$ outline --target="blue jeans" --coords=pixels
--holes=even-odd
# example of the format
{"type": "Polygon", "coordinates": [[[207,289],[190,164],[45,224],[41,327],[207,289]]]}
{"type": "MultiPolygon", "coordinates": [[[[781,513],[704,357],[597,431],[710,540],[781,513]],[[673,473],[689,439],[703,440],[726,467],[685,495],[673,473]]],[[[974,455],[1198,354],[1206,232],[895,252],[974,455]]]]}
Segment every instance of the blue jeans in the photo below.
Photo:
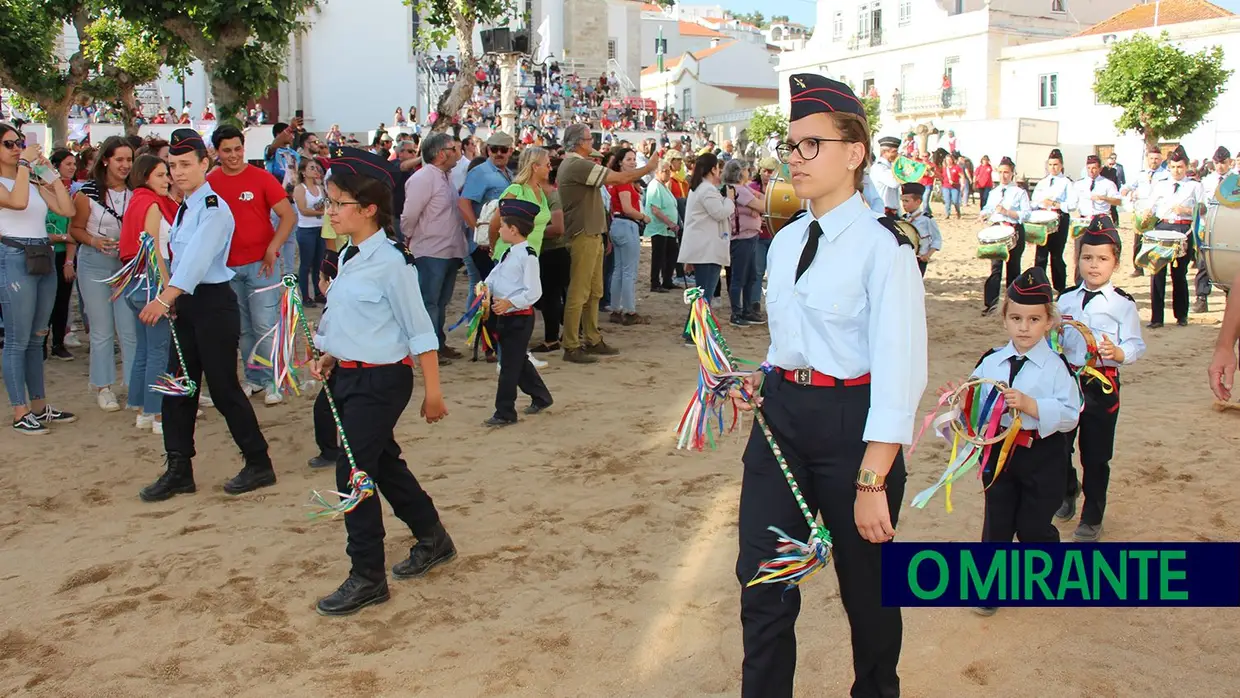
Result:
{"type": "Polygon", "coordinates": [[[760,291],[761,285],[766,275],[767,263],[767,259],[771,242],[773,238],[760,238],[757,239],[759,247],[755,261],[756,273],[760,291]]]}
{"type": "Polygon", "coordinates": [[[305,299],[312,299],[318,295],[317,285],[318,273],[324,258],[327,241],[322,238],[322,228],[296,228],[296,240],[299,252],[299,266],[298,275],[301,297],[305,299]]]}
{"type": "Polygon", "coordinates": [[[618,217],[611,222],[611,236],[614,247],[613,255],[614,269],[611,278],[611,297],[613,301],[612,310],[627,313],[636,313],[636,283],[641,246],[639,229],[636,222],[618,217]]]}
{"type": "Polygon", "coordinates": [[[277,322],[281,290],[277,288],[259,293],[255,292],[279,283],[281,264],[278,259],[272,276],[260,276],[261,261],[232,268],[235,274],[230,284],[236,296],[240,314],[241,332],[239,345],[241,361],[244,367],[245,382],[265,388],[274,388],[272,368],[251,365],[251,356],[256,350],[260,356],[269,356],[271,347],[271,338],[260,342],[277,322]]]}
{"type": "Polygon", "coordinates": [[[162,373],[177,373],[169,370],[170,325],[166,319],[161,319],[155,326],[148,326],[137,320],[137,316],[147,303],[145,292],[138,291],[122,297],[135,317],[137,337],[136,350],[132,370],[129,377],[127,407],[140,407],[145,415],[161,415],[163,395],[150,390],[162,373]]]}
{"type": "MultiPolygon", "coordinates": [[[[32,277],[26,271],[26,256],[24,251],[4,245],[0,249],[0,310],[4,316],[5,340],[1,364],[7,393],[12,406],[20,406],[45,398],[43,338],[47,333],[56,293],[57,277],[55,273],[32,277]]],[[[24,243],[47,242],[43,240],[10,237],[14,241],[24,243]]]]}
{"type": "Polygon", "coordinates": [[[730,243],[731,269],[732,278],[729,290],[729,297],[733,316],[738,317],[752,310],[755,304],[760,304],[761,278],[757,272],[757,259],[760,249],[757,236],[749,238],[733,239],[730,243]]]}
{"type": "Polygon", "coordinates": [[[955,206],[958,216],[961,215],[961,190],[958,188],[953,188],[943,187],[942,192],[945,205],[945,217],[949,215],[952,207],[955,206]]]}
{"type": "Polygon", "coordinates": [[[120,259],[100,252],[91,247],[80,247],[78,255],[78,288],[90,321],[90,352],[89,383],[92,388],[110,387],[117,382],[114,348],[114,340],[120,342],[123,369],[122,382],[128,384],[137,342],[136,333],[136,316],[130,312],[123,298],[111,300],[112,287],[101,281],[118,272],[122,265],[120,259]]]}
{"type": "Polygon", "coordinates": [[[281,276],[291,274],[296,274],[298,269],[297,264],[296,257],[298,249],[298,238],[297,231],[295,228],[289,237],[281,247],[278,253],[278,258],[273,274],[281,276]]]}
{"type": "Polygon", "coordinates": [[[416,257],[415,263],[423,303],[435,326],[441,349],[445,346],[444,326],[446,319],[446,307],[452,298],[457,272],[463,260],[456,258],[416,257]]]}

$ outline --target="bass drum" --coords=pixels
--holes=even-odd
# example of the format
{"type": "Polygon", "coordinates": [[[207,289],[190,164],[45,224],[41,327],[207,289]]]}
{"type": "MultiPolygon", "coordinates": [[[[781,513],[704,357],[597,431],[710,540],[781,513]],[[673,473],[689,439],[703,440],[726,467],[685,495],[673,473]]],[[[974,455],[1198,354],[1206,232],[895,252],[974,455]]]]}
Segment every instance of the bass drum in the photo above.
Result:
{"type": "Polygon", "coordinates": [[[768,183],[765,195],[765,212],[763,217],[772,236],[779,231],[797,211],[808,207],[808,203],[803,201],[796,196],[793,186],[790,182],[779,180],[773,180],[768,183]]]}
{"type": "Polygon", "coordinates": [[[1240,208],[1232,208],[1222,205],[1210,205],[1200,232],[1200,252],[1208,270],[1211,281],[1216,285],[1227,289],[1240,271],[1240,208]]]}

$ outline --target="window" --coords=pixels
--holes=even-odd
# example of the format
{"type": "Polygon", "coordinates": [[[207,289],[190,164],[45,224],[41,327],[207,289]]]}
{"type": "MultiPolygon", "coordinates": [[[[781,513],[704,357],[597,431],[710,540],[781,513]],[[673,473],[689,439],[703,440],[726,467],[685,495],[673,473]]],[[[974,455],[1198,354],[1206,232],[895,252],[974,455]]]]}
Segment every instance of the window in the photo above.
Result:
{"type": "Polygon", "coordinates": [[[1039,104],[1040,108],[1057,108],[1057,74],[1046,74],[1039,77],[1040,87],[1040,95],[1039,104]]]}
{"type": "Polygon", "coordinates": [[[844,28],[843,12],[835,11],[833,18],[833,40],[838,41],[842,39],[844,28]]]}
{"type": "Polygon", "coordinates": [[[873,72],[867,72],[863,74],[861,95],[868,95],[871,88],[875,86],[875,78],[873,72]]]}
{"type": "Polygon", "coordinates": [[[901,0],[899,6],[899,13],[898,22],[899,26],[906,26],[911,22],[912,8],[912,4],[911,0],[901,0]]]}
{"type": "Polygon", "coordinates": [[[955,0],[952,4],[952,8],[949,12],[949,15],[957,15],[963,13],[964,9],[963,8],[964,0],[955,0]]]}
{"type": "Polygon", "coordinates": [[[692,115],[692,95],[691,88],[684,88],[682,95],[682,99],[681,116],[686,118],[692,115]]]}
{"type": "Polygon", "coordinates": [[[1051,0],[1051,13],[1066,13],[1065,0],[1051,0]]]}
{"type": "Polygon", "coordinates": [[[945,59],[944,72],[952,83],[954,87],[955,84],[954,68],[959,64],[960,60],[958,56],[952,56],[945,59]]]}
{"type": "Polygon", "coordinates": [[[617,40],[613,38],[608,40],[607,49],[607,56],[608,60],[613,60],[617,58],[617,40]]]}
{"type": "Polygon", "coordinates": [[[857,37],[860,39],[868,39],[870,35],[871,22],[870,19],[870,9],[869,5],[861,5],[858,10],[858,24],[857,37]]]}

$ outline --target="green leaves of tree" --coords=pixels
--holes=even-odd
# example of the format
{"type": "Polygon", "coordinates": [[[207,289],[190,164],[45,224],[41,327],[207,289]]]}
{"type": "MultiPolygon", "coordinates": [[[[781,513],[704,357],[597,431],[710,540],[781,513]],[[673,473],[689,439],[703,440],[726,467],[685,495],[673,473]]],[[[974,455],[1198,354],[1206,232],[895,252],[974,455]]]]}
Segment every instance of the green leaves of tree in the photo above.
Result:
{"type": "Polygon", "coordinates": [[[782,140],[786,139],[788,130],[788,118],[777,108],[771,109],[759,108],[754,111],[746,131],[751,142],[763,143],[770,135],[775,134],[782,140]]]}
{"type": "Polygon", "coordinates": [[[1116,128],[1125,131],[1132,130],[1142,134],[1147,144],[1153,145],[1163,140],[1180,138],[1193,130],[1214,107],[1233,71],[1223,68],[1223,49],[1216,45],[1193,54],[1172,43],[1165,32],[1158,38],[1139,33],[1129,39],[1115,43],[1108,54],[1106,65],[1096,73],[1094,88],[1100,102],[1121,108],[1123,112],[1115,123],[1116,128]]]}

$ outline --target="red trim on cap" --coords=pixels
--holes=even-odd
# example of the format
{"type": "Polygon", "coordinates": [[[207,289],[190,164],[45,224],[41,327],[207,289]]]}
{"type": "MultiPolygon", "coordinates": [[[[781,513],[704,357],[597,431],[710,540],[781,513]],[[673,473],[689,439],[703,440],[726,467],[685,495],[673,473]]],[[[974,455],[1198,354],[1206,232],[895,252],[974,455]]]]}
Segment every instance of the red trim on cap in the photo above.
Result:
{"type": "Polygon", "coordinates": [[[817,87],[807,89],[801,92],[797,96],[797,98],[804,98],[804,95],[815,92],[822,91],[830,92],[852,100],[860,106],[863,105],[855,95],[851,95],[828,87],[817,87]]]}
{"type": "Polygon", "coordinates": [[[826,101],[818,98],[810,97],[798,98],[800,97],[791,99],[792,104],[799,102],[817,102],[828,108],[832,112],[838,111],[835,107],[826,101]]]}

